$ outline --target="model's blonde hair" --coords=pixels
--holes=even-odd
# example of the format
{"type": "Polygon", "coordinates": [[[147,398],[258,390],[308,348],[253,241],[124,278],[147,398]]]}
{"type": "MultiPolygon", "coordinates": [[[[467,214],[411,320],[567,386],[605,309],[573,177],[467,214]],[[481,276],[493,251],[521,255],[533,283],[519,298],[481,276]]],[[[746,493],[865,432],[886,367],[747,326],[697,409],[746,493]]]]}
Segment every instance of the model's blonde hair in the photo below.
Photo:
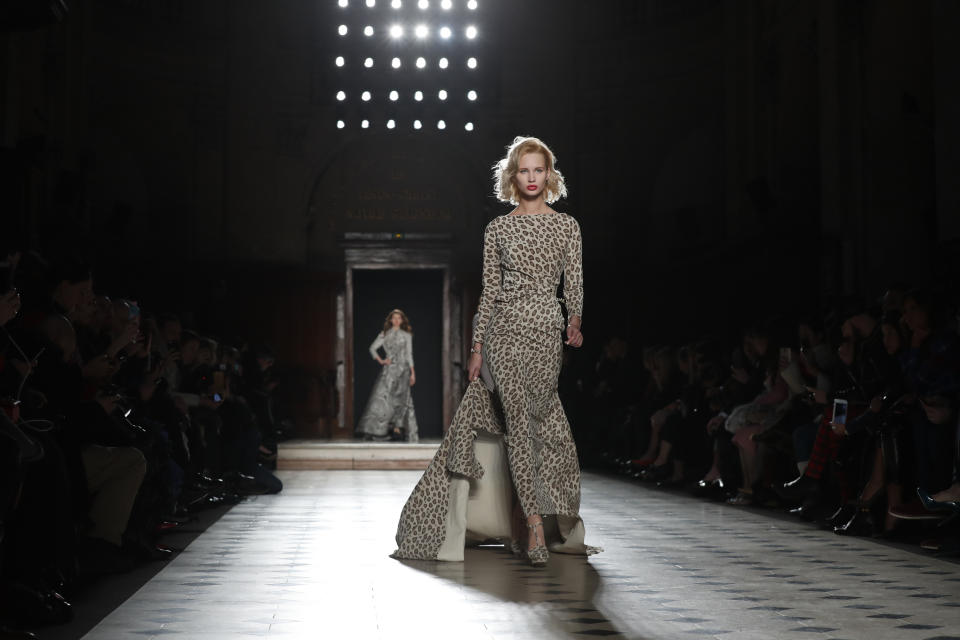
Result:
{"type": "Polygon", "coordinates": [[[544,194],[546,203],[552,203],[568,195],[563,175],[555,168],[555,156],[546,144],[534,137],[517,136],[508,147],[507,154],[493,166],[494,194],[499,201],[518,204],[520,200],[519,193],[514,178],[517,174],[519,161],[522,156],[531,153],[539,153],[544,156],[548,175],[544,188],[544,194]]]}
{"type": "Polygon", "coordinates": [[[385,334],[392,328],[392,324],[391,320],[394,314],[399,314],[402,320],[401,324],[399,328],[412,334],[412,328],[406,315],[401,309],[393,309],[388,314],[385,319],[383,327],[383,333],[385,334]]]}

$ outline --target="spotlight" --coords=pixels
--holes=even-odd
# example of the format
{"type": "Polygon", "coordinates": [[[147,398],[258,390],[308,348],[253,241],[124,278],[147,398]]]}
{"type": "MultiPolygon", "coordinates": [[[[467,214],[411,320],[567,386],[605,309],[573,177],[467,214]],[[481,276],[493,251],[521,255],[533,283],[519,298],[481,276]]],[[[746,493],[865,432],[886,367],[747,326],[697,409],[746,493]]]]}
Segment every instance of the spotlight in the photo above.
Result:
{"type": "Polygon", "coordinates": [[[467,122],[464,127],[466,131],[473,131],[474,127],[473,123],[471,122],[467,122]]]}
{"type": "Polygon", "coordinates": [[[421,130],[422,125],[420,120],[415,120],[413,125],[415,129],[419,130],[420,128],[421,130]]]}
{"type": "Polygon", "coordinates": [[[368,25],[364,29],[364,35],[369,37],[374,35],[374,29],[373,27],[368,25]]]}
{"type": "Polygon", "coordinates": [[[338,56],[335,61],[336,66],[339,67],[343,67],[345,63],[345,60],[343,56],[338,56]]]}
{"type": "Polygon", "coordinates": [[[429,0],[419,0],[418,3],[418,8],[422,10],[425,10],[429,8],[429,0]]]}
{"type": "Polygon", "coordinates": [[[368,91],[364,91],[361,95],[361,99],[364,101],[369,101],[371,98],[371,93],[368,91]]]}
{"type": "Polygon", "coordinates": [[[467,98],[471,101],[475,101],[477,98],[477,92],[474,90],[470,90],[467,94],[467,98]]]}
{"type": "Polygon", "coordinates": [[[426,62],[425,58],[421,57],[417,57],[416,64],[417,68],[423,68],[426,66],[426,62]]]}
{"type": "Polygon", "coordinates": [[[476,0],[469,0],[467,3],[467,8],[470,10],[476,10],[478,4],[476,0]]]}
{"type": "Polygon", "coordinates": [[[348,5],[348,0],[338,0],[338,5],[341,7],[346,8],[348,5]]]}
{"type": "Polygon", "coordinates": [[[417,101],[422,101],[423,99],[423,95],[422,91],[417,90],[414,94],[414,99],[417,101]]]}
{"type": "Polygon", "coordinates": [[[468,68],[473,69],[477,68],[477,60],[475,57],[472,57],[468,58],[467,63],[468,68]]]}
{"type": "Polygon", "coordinates": [[[389,32],[391,37],[396,38],[401,38],[403,35],[403,27],[400,25],[391,25],[389,32]]]}
{"type": "Polygon", "coordinates": [[[364,62],[364,66],[367,68],[371,68],[374,66],[374,62],[373,58],[369,57],[367,57],[364,62]]]}
{"type": "Polygon", "coordinates": [[[394,57],[391,62],[392,67],[395,69],[399,69],[401,65],[401,63],[400,58],[396,57],[394,57]]]}
{"type": "Polygon", "coordinates": [[[447,68],[449,63],[448,62],[447,58],[444,57],[440,58],[440,59],[438,63],[440,68],[442,69],[446,69],[447,68]]]}
{"type": "Polygon", "coordinates": [[[348,29],[347,25],[341,25],[338,27],[338,31],[339,35],[343,36],[347,35],[348,31],[348,29]]]}
{"type": "Polygon", "coordinates": [[[393,119],[389,119],[387,123],[387,128],[390,129],[394,129],[395,127],[395,122],[393,119]]]}
{"type": "Polygon", "coordinates": [[[437,128],[442,130],[446,128],[446,124],[445,124],[444,120],[439,120],[437,124],[437,128]]]}
{"type": "Polygon", "coordinates": [[[389,95],[389,99],[392,101],[397,101],[399,97],[399,95],[398,91],[394,90],[392,90],[389,95]]]}
{"type": "Polygon", "coordinates": [[[415,27],[415,33],[416,37],[421,39],[426,38],[428,34],[428,30],[427,26],[423,24],[420,24],[415,27]]]}
{"type": "Polygon", "coordinates": [[[338,120],[337,123],[337,128],[340,129],[341,129],[345,128],[345,122],[342,120],[338,120]]]}
{"type": "Polygon", "coordinates": [[[369,128],[369,120],[365,119],[361,121],[361,127],[365,129],[368,128],[369,128]]]}
{"type": "Polygon", "coordinates": [[[402,6],[402,1],[400,0],[392,0],[391,5],[393,9],[400,9],[402,6]]]}
{"type": "Polygon", "coordinates": [[[447,91],[442,89],[438,91],[438,97],[440,101],[446,100],[447,96],[447,91]]]}
{"type": "Polygon", "coordinates": [[[446,10],[450,10],[452,7],[452,1],[450,0],[442,0],[441,5],[442,9],[446,10]]]}
{"type": "Polygon", "coordinates": [[[468,39],[473,39],[477,36],[477,31],[476,27],[472,26],[468,26],[466,29],[465,34],[468,39]]]}
{"type": "Polygon", "coordinates": [[[452,33],[450,28],[445,26],[440,29],[440,34],[441,38],[445,39],[449,39],[451,37],[452,33]]]}
{"type": "Polygon", "coordinates": [[[341,90],[342,91],[338,91],[336,95],[336,99],[339,101],[343,101],[347,98],[345,92],[341,90]]]}
{"type": "Polygon", "coordinates": [[[377,0],[366,0],[366,6],[370,8],[371,8],[375,7],[376,1],[377,0]]]}

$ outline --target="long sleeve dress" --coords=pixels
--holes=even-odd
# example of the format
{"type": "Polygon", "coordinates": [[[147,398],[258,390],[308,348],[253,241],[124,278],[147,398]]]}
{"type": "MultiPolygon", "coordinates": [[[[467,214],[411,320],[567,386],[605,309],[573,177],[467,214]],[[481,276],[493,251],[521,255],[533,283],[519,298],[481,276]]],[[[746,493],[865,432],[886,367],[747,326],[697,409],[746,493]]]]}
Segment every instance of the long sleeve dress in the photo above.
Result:
{"type": "Polygon", "coordinates": [[[405,430],[408,442],[418,442],[418,428],[410,386],[410,376],[414,363],[412,349],[412,333],[396,328],[379,334],[368,349],[372,357],[377,358],[379,348],[383,348],[391,362],[383,366],[376,379],[368,401],[357,428],[358,434],[362,436],[385,437],[393,427],[405,430]]]}
{"type": "Polygon", "coordinates": [[[569,314],[579,316],[583,305],[580,225],[567,214],[500,216],[489,223],[484,236],[483,288],[473,340],[483,344],[483,354],[496,391],[489,390],[480,379],[470,383],[439,450],[404,507],[398,528],[396,558],[462,560],[464,543],[509,537],[510,508],[514,491],[524,513],[544,515],[549,550],[590,555],[599,549],[584,545],[584,526],[579,516],[580,472],[571,430],[557,394],[557,384],[561,366],[563,318],[556,292],[563,274],[565,298],[569,314]]]}

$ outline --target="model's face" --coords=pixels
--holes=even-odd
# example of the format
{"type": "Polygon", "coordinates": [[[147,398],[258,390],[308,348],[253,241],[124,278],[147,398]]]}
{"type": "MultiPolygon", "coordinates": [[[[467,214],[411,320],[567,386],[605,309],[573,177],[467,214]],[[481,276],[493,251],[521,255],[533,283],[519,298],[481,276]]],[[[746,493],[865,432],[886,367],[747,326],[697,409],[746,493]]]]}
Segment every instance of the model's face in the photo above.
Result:
{"type": "Polygon", "coordinates": [[[393,327],[398,328],[400,327],[403,321],[401,315],[397,313],[393,313],[390,320],[393,327]]]}
{"type": "Polygon", "coordinates": [[[544,153],[529,153],[521,156],[519,162],[515,180],[519,191],[525,198],[534,198],[542,194],[549,174],[544,153]]]}

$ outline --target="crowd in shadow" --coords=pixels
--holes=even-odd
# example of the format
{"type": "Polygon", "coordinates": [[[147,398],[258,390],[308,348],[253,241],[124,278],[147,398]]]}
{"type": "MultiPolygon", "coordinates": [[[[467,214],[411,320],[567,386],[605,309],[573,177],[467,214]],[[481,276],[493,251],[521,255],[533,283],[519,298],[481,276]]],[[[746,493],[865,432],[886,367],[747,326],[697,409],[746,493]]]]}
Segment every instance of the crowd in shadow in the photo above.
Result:
{"type": "Polygon", "coordinates": [[[751,505],[785,510],[842,534],[899,539],[932,550],[957,552],[960,509],[960,346],[957,307],[951,297],[928,288],[895,285],[876,301],[840,300],[825,312],[755,322],[743,329],[737,344],[703,337],[680,345],[641,346],[624,336],[609,336],[593,366],[566,367],[561,379],[561,398],[569,411],[583,465],[624,474],[638,481],[687,488],[699,495],[737,506],[751,505]]]}
{"type": "Polygon", "coordinates": [[[267,346],[226,344],[184,327],[180,316],[143,309],[135,300],[108,296],[95,287],[94,273],[87,264],[64,257],[5,251],[0,266],[0,465],[0,637],[34,637],[21,629],[68,622],[73,615],[70,598],[93,581],[171,556],[177,550],[163,543],[163,536],[195,518],[198,511],[238,501],[244,495],[280,492],[282,484],[274,474],[278,425],[273,414],[275,356],[267,346]]]}

